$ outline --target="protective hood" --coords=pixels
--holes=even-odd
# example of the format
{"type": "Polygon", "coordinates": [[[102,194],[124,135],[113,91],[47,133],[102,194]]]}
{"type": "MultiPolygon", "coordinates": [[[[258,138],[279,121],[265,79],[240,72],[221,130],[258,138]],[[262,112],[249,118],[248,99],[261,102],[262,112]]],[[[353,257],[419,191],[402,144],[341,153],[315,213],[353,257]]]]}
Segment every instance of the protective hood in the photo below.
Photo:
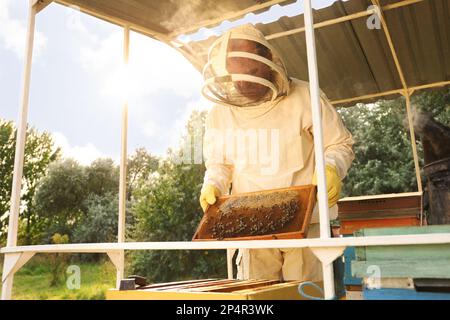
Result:
{"type": "Polygon", "coordinates": [[[276,49],[268,43],[263,34],[250,23],[230,30],[218,38],[209,49],[208,60],[203,70],[204,83],[202,94],[208,99],[217,104],[235,107],[252,107],[273,105],[282,98],[288,94],[289,82],[285,66],[276,49]]]}

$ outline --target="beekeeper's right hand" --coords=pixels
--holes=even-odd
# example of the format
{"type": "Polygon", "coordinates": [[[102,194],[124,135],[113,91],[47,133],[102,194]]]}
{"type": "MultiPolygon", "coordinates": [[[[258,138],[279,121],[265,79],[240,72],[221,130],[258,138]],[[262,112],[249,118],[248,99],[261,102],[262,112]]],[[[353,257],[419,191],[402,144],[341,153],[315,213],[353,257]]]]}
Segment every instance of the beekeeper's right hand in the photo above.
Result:
{"type": "Polygon", "coordinates": [[[220,190],[213,185],[209,184],[205,186],[202,189],[200,197],[200,204],[202,208],[203,212],[205,212],[208,208],[208,207],[216,202],[217,196],[218,198],[221,194],[220,190]]]}

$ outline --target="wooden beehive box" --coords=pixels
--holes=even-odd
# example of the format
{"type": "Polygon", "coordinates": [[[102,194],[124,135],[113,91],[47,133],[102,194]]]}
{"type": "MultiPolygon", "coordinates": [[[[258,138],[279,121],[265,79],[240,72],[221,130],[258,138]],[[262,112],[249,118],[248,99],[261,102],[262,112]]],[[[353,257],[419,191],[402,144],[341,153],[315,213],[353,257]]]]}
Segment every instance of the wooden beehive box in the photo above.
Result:
{"type": "Polygon", "coordinates": [[[307,233],[316,199],[316,187],[312,185],[308,185],[239,194],[219,197],[214,205],[211,205],[205,213],[193,237],[193,241],[208,240],[256,240],[305,238],[307,233]]]}
{"type": "MultiPolygon", "coordinates": [[[[351,261],[351,270],[352,276],[362,278],[373,277],[371,266],[376,266],[380,271],[381,278],[421,278],[450,279],[450,244],[421,244],[399,245],[387,245],[360,247],[355,248],[355,260],[351,261]]],[[[365,237],[380,236],[416,235],[425,234],[450,234],[450,225],[434,225],[420,227],[372,228],[362,229],[356,232],[354,236],[363,236],[365,237]]]]}
{"type": "Polygon", "coordinates": [[[420,225],[420,217],[422,202],[420,193],[403,193],[401,194],[392,194],[346,198],[339,200],[338,205],[338,213],[340,225],[339,233],[343,235],[351,235],[356,231],[363,228],[398,227],[407,226],[416,226],[420,225]]]}
{"type": "MultiPolygon", "coordinates": [[[[223,279],[202,279],[200,280],[191,280],[168,283],[154,284],[149,285],[132,290],[123,290],[111,289],[106,292],[106,299],[111,300],[307,300],[298,293],[298,286],[302,281],[289,281],[283,282],[276,280],[253,279],[249,280],[223,279]]],[[[305,293],[314,296],[320,296],[316,289],[309,287],[305,287],[305,293]]],[[[323,283],[317,283],[321,288],[323,283]]]]}

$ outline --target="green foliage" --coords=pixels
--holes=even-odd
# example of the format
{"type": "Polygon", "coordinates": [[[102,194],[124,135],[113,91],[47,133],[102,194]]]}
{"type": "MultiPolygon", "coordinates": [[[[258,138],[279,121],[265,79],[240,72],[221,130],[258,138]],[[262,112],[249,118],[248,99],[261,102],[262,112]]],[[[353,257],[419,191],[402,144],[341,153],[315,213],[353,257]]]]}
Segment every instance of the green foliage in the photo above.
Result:
{"type": "MultiPolygon", "coordinates": [[[[33,128],[27,128],[26,140],[24,156],[24,162],[22,186],[22,204],[24,209],[21,213],[21,223],[22,228],[19,229],[20,243],[30,244],[33,240],[34,229],[37,219],[36,214],[32,204],[38,181],[44,176],[50,163],[60,157],[60,148],[54,148],[52,139],[50,134],[46,132],[40,133],[33,128]]],[[[13,122],[7,121],[0,119],[0,243],[4,243],[6,236],[7,214],[10,208],[10,202],[14,164],[14,159],[16,144],[16,136],[17,132],[13,122]]]]}
{"type": "Polygon", "coordinates": [[[355,140],[354,150],[355,154],[355,159],[345,180],[343,191],[343,196],[367,195],[413,191],[415,187],[415,173],[409,137],[403,125],[404,112],[405,108],[400,100],[377,103],[373,105],[360,105],[350,108],[339,110],[346,126],[352,133],[355,140]]]}
{"type": "Polygon", "coordinates": [[[130,156],[127,163],[127,200],[131,200],[134,190],[141,184],[148,180],[153,172],[157,171],[159,164],[159,159],[149,153],[143,148],[138,148],[133,155],[130,156]]]}
{"type": "MultiPolygon", "coordinates": [[[[152,175],[149,180],[141,184],[135,193],[136,201],[133,207],[133,211],[137,220],[136,231],[133,238],[137,241],[190,241],[202,216],[202,212],[198,200],[205,169],[203,164],[190,164],[176,163],[172,160],[174,155],[182,157],[181,150],[176,153],[170,153],[168,158],[161,163],[157,175],[152,175]]],[[[170,251],[133,252],[132,257],[131,268],[133,273],[147,276],[150,281],[155,282],[176,280],[190,278],[219,276],[223,277],[226,273],[226,256],[224,251],[200,251],[194,250],[188,251],[180,250],[170,251]]],[[[193,113],[187,127],[189,136],[195,134],[194,130],[203,130],[205,113],[193,113]]],[[[192,149],[184,146],[183,151],[192,149]]],[[[183,141],[194,141],[191,139],[183,139],[183,141]]]]}
{"type": "Polygon", "coordinates": [[[430,91],[425,93],[419,94],[413,97],[412,100],[413,105],[417,107],[420,111],[424,111],[428,112],[437,120],[445,125],[450,126],[450,88],[447,87],[442,89],[430,91]]]}
{"type": "MultiPolygon", "coordinates": [[[[59,157],[59,149],[55,151],[49,134],[39,134],[31,128],[28,134],[25,154],[23,210],[19,224],[19,235],[22,243],[64,243],[70,239],[75,242],[116,242],[117,228],[119,171],[111,159],[99,159],[88,166],[83,166],[71,159],[54,161],[59,157]],[[56,232],[68,237],[54,235],[56,232]]],[[[189,121],[179,150],[169,152],[164,159],[155,158],[143,148],[139,149],[128,159],[127,172],[127,240],[138,241],[190,241],[201,218],[202,212],[198,200],[205,169],[203,164],[194,164],[198,139],[202,137],[204,130],[205,113],[194,112],[189,121]],[[192,161],[189,163],[180,163],[179,159],[192,161]]],[[[339,110],[346,125],[353,134],[356,142],[354,149],[356,157],[344,183],[343,196],[350,196],[412,191],[417,189],[408,128],[403,125],[406,116],[404,98],[339,110]]],[[[131,273],[144,275],[152,282],[156,282],[209,277],[224,277],[226,273],[226,253],[222,250],[178,250],[155,251],[135,251],[129,254],[131,273]]],[[[0,121],[0,240],[4,239],[4,233],[11,189],[15,144],[15,130],[11,122],[0,121]]],[[[412,101],[419,109],[428,111],[441,122],[450,124],[450,88],[414,96],[412,101]]],[[[60,257],[54,256],[48,271],[58,277],[54,282],[49,274],[47,278],[56,288],[61,286],[60,257]]],[[[81,298],[104,297],[104,289],[74,294],[66,292],[60,297],[81,298]]],[[[421,159],[421,145],[417,144],[421,159]]],[[[52,298],[44,295],[40,298],[52,298]]]]}
{"type": "MultiPolygon", "coordinates": [[[[65,271],[68,264],[69,259],[69,255],[65,253],[49,253],[49,259],[50,269],[51,273],[50,286],[55,286],[59,284],[65,277],[65,271]]],[[[69,243],[69,239],[68,235],[62,235],[56,232],[51,238],[53,244],[65,244],[69,243]]]]}
{"type": "MultiPolygon", "coordinates": [[[[343,108],[339,110],[344,122],[353,135],[356,142],[354,146],[355,159],[344,182],[344,186],[342,196],[353,196],[416,191],[417,187],[409,130],[405,125],[406,113],[406,106],[403,97],[390,101],[381,101],[377,103],[365,105],[361,104],[350,108],[343,108]]],[[[426,92],[413,97],[412,102],[419,110],[430,112],[438,120],[444,123],[450,124],[450,89],[426,92]]],[[[423,166],[422,146],[419,142],[417,146],[419,158],[419,164],[423,166]]],[[[424,176],[421,181],[425,181],[424,176]]]]}
{"type": "Polygon", "coordinates": [[[88,166],[83,166],[73,159],[65,159],[52,163],[47,174],[40,182],[33,202],[40,220],[41,228],[40,241],[48,243],[52,234],[56,232],[68,234],[73,239],[79,242],[100,242],[92,238],[102,240],[111,239],[117,232],[117,222],[112,222],[117,216],[117,206],[119,179],[119,172],[118,168],[111,159],[98,159],[88,166]],[[93,227],[100,228],[100,232],[96,231],[93,227]],[[101,219],[103,219],[104,226],[101,226],[101,219]],[[81,236],[86,236],[85,240],[81,236]]]}
{"type": "Polygon", "coordinates": [[[38,253],[23,267],[16,273],[14,280],[13,295],[13,299],[18,300],[34,300],[38,299],[61,300],[69,300],[79,299],[90,300],[105,299],[105,294],[107,290],[115,287],[115,282],[116,272],[115,268],[109,260],[102,261],[94,263],[87,263],[78,261],[71,256],[70,264],[75,264],[80,267],[81,275],[80,289],[69,289],[65,281],[59,281],[55,286],[50,286],[52,275],[51,267],[48,254],[40,254],[38,253]]]}
{"type": "Polygon", "coordinates": [[[114,163],[112,159],[100,159],[93,161],[90,166],[85,167],[85,171],[87,186],[87,193],[90,195],[103,195],[109,193],[118,193],[119,187],[119,168],[114,163]]]}
{"type": "Polygon", "coordinates": [[[110,192],[103,195],[90,194],[86,201],[87,213],[76,226],[73,235],[74,242],[87,243],[117,242],[118,214],[118,195],[110,192]]]}
{"type": "Polygon", "coordinates": [[[85,201],[89,194],[88,181],[85,168],[72,159],[64,159],[55,162],[50,165],[47,175],[40,181],[34,200],[34,207],[35,207],[41,222],[44,225],[41,231],[41,236],[44,242],[48,243],[51,235],[57,232],[67,234],[72,238],[72,231],[74,227],[80,220],[84,216],[87,209],[85,201]]]}

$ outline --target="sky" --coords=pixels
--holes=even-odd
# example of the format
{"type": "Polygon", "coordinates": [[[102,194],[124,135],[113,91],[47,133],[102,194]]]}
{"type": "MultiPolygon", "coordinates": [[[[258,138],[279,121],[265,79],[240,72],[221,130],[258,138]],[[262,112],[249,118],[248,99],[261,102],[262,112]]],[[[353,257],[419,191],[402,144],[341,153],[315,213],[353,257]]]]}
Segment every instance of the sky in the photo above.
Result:
{"type": "MultiPolygon", "coordinates": [[[[62,148],[63,156],[75,158],[82,164],[88,164],[100,157],[109,157],[119,164],[120,146],[121,118],[124,95],[122,91],[124,70],[122,66],[123,42],[123,30],[119,27],[64,6],[52,3],[37,15],[28,117],[29,124],[41,132],[46,131],[53,135],[55,143],[62,148]]],[[[201,96],[202,76],[183,56],[167,45],[131,31],[130,42],[130,58],[127,84],[129,101],[128,150],[129,155],[137,148],[143,147],[153,154],[163,156],[169,147],[177,147],[189,116],[193,110],[209,110],[211,104],[201,96]]],[[[0,118],[13,121],[18,119],[18,108],[22,90],[23,68],[28,0],[0,0],[0,118]]],[[[298,2],[284,7],[274,6],[270,11],[257,15],[249,14],[244,18],[231,23],[227,21],[215,28],[202,30],[196,34],[179,38],[183,41],[203,39],[213,34],[217,35],[234,26],[245,23],[270,22],[283,15],[292,16],[303,12],[302,4],[298,2]]],[[[333,0],[313,0],[314,9],[332,4],[333,0]]]]}

